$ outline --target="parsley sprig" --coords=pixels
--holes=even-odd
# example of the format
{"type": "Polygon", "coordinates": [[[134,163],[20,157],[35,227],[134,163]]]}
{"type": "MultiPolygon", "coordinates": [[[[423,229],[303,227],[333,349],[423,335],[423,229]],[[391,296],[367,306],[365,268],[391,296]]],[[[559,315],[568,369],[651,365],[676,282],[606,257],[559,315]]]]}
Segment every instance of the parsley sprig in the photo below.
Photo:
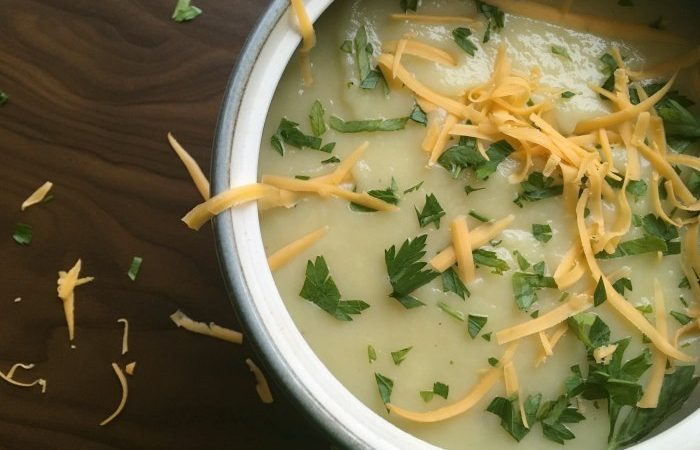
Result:
{"type": "Polygon", "coordinates": [[[423,235],[404,241],[399,250],[393,245],[385,251],[385,262],[392,290],[390,296],[398,301],[408,310],[425,304],[411,294],[417,289],[435,279],[440,273],[431,269],[423,270],[427,263],[420,260],[425,254],[427,235],[423,235]]]}
{"type": "Polygon", "coordinates": [[[362,300],[341,300],[341,295],[333,279],[330,274],[328,266],[323,256],[317,256],[314,262],[310,260],[307,263],[305,279],[300,295],[303,298],[310,301],[337,319],[343,321],[352,321],[352,315],[357,315],[371,306],[362,300]]]}

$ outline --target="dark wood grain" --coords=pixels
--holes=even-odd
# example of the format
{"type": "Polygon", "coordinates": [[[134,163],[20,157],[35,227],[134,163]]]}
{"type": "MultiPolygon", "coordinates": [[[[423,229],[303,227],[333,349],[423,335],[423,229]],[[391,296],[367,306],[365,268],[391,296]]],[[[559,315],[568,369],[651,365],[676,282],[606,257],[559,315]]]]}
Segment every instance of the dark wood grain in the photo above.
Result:
{"type": "Polygon", "coordinates": [[[200,199],[187,174],[166,143],[165,134],[171,130],[205,169],[209,167],[216,118],[228,77],[245,38],[267,2],[247,0],[198,0],[205,13],[191,23],[178,24],[169,19],[176,0],[4,0],[0,9],[0,87],[11,99],[0,111],[0,370],[6,371],[14,362],[32,362],[38,365],[27,377],[40,376],[48,379],[47,393],[0,384],[0,449],[201,449],[329,448],[319,434],[279,395],[272,406],[261,404],[254,389],[255,381],[243,360],[253,354],[247,346],[236,346],[176,329],[168,316],[179,307],[196,319],[215,321],[224,326],[238,328],[220,276],[211,231],[190,232],[178,219],[200,199]],[[83,259],[83,274],[97,277],[93,283],[78,288],[76,302],[76,349],[69,348],[61,302],[56,296],[57,271],[69,269],[78,257],[83,259]],[[130,398],[121,418],[104,428],[97,425],[118,405],[120,390],[110,362],[137,362],[136,375],[129,378],[130,398]],[[20,212],[19,204],[46,179],[54,182],[54,201],[20,212]],[[29,247],[21,247],[10,239],[17,221],[32,225],[35,238],[29,247]],[[121,316],[130,320],[130,352],[121,357],[121,316]],[[134,255],[145,258],[138,279],[133,283],[125,274],[134,255]]]}

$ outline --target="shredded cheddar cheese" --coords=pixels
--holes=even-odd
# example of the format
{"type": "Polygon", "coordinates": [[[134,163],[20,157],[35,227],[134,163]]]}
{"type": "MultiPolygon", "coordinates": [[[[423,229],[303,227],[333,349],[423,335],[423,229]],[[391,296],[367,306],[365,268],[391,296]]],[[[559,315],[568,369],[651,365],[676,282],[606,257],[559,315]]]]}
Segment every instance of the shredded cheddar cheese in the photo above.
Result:
{"type": "Polygon", "coordinates": [[[57,283],[57,289],[58,297],[63,301],[64,312],[68,329],[69,339],[70,343],[74,342],[75,326],[74,312],[75,308],[75,295],[74,291],[75,287],[93,280],[93,277],[79,278],[82,264],[79,258],[75,265],[67,272],[59,272],[59,277],[57,283]]]}
{"type": "Polygon", "coordinates": [[[120,384],[122,393],[120,402],[114,412],[100,423],[100,426],[104,426],[108,424],[114,420],[121,413],[125,406],[128,396],[128,384],[125,376],[120,367],[116,363],[112,363],[112,367],[117,377],[120,384]]]}
{"type": "MultiPolygon", "coordinates": [[[[657,407],[666,368],[667,359],[666,355],[656,349],[653,352],[652,366],[650,370],[650,376],[644,389],[642,397],[637,404],[640,408],[655,408],[657,407]]],[[[668,332],[668,328],[666,316],[666,306],[661,285],[656,278],[654,281],[655,291],[654,300],[655,324],[658,331],[662,336],[667,337],[668,332]]]]}
{"type": "Polygon", "coordinates": [[[210,197],[210,185],[208,180],[197,163],[175,138],[171,133],[168,133],[167,138],[172,148],[181,160],[197,188],[204,200],[208,200],[210,197]]]}
{"type": "Polygon", "coordinates": [[[122,347],[121,354],[123,355],[127,353],[129,348],[128,344],[129,330],[129,324],[128,320],[124,318],[121,318],[117,320],[118,323],[122,323],[123,325],[122,347]]]}
{"type": "Polygon", "coordinates": [[[34,192],[22,203],[21,208],[22,211],[31,206],[42,202],[46,197],[48,193],[51,189],[54,183],[47,181],[34,192]]]}
{"type": "Polygon", "coordinates": [[[302,45],[300,50],[300,54],[302,67],[302,74],[304,79],[304,83],[307,87],[313,85],[313,77],[311,69],[311,64],[309,54],[316,44],[316,37],[312,23],[304,5],[303,0],[291,0],[291,4],[298,22],[299,27],[302,37],[302,45]]]}
{"type": "Polygon", "coordinates": [[[47,381],[43,378],[39,378],[33,381],[28,383],[17,381],[14,377],[15,372],[17,368],[21,368],[27,370],[31,370],[36,366],[32,364],[15,363],[9,370],[6,374],[0,371],[0,378],[9,383],[15,386],[19,387],[30,388],[36,385],[40,385],[42,394],[46,392],[47,381]]]}
{"type": "Polygon", "coordinates": [[[458,266],[458,272],[461,279],[466,283],[472,281],[475,275],[475,267],[472,252],[472,243],[465,216],[458,216],[452,221],[451,228],[452,239],[458,266]]]}
{"type": "Polygon", "coordinates": [[[272,272],[288,262],[303,251],[308,248],[328,233],[329,227],[325,226],[297,239],[278,250],[268,257],[268,264],[272,272]]]}
{"type": "Polygon", "coordinates": [[[256,390],[260,398],[263,403],[268,404],[273,403],[274,400],[266,378],[262,370],[249,358],[245,361],[251,371],[254,375],[256,379],[256,390]]]}
{"type": "Polygon", "coordinates": [[[179,327],[181,327],[191,332],[204,335],[237,344],[242,344],[243,340],[243,336],[242,333],[229,329],[221,327],[212,322],[208,324],[194,321],[186,315],[180,310],[178,310],[170,316],[171,320],[179,327]]]}

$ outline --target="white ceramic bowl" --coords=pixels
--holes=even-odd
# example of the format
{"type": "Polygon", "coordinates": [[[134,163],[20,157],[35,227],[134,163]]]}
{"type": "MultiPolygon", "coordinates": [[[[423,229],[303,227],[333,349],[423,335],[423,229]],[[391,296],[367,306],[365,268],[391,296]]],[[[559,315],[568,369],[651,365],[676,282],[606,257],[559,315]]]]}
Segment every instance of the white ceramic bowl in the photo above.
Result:
{"type": "MultiPolygon", "coordinates": [[[[339,445],[349,448],[388,449],[433,449],[437,448],[404,432],[375,413],[353,396],[328,370],[311,349],[294,324],[279,294],[268,266],[261,237],[257,207],[254,203],[224,212],[214,220],[220,263],[234,306],[250,340],[261,356],[269,373],[292,400],[339,445]]],[[[256,182],[258,161],[264,123],[274,92],[286,65],[301,41],[288,0],[274,0],[258,23],[241,54],[224,99],[215,142],[212,169],[212,193],[218,193],[233,187],[256,182]]],[[[700,450],[700,411],[696,411],[698,402],[691,401],[675,418],[686,417],[669,429],[635,446],[634,450],[700,450]]],[[[307,0],[305,5],[313,21],[330,5],[331,0],[307,0]]]]}

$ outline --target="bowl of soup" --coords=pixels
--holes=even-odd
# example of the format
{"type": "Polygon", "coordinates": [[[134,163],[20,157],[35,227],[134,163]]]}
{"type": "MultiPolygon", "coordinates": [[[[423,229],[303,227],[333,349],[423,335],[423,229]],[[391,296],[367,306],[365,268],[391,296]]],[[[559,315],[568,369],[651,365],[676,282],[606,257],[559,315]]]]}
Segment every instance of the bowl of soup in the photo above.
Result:
{"type": "Polygon", "coordinates": [[[638,2],[425,1],[313,0],[297,3],[274,0],[249,38],[227,90],[215,143],[212,179],[213,198],[185,218],[195,228],[213,216],[219,257],[237,314],[277,385],[340,446],[352,448],[436,448],[543,449],[700,448],[697,377],[700,260],[697,247],[700,178],[697,140],[700,128],[693,104],[698,95],[699,34],[693,23],[700,9],[694,2],[638,2]]]}

